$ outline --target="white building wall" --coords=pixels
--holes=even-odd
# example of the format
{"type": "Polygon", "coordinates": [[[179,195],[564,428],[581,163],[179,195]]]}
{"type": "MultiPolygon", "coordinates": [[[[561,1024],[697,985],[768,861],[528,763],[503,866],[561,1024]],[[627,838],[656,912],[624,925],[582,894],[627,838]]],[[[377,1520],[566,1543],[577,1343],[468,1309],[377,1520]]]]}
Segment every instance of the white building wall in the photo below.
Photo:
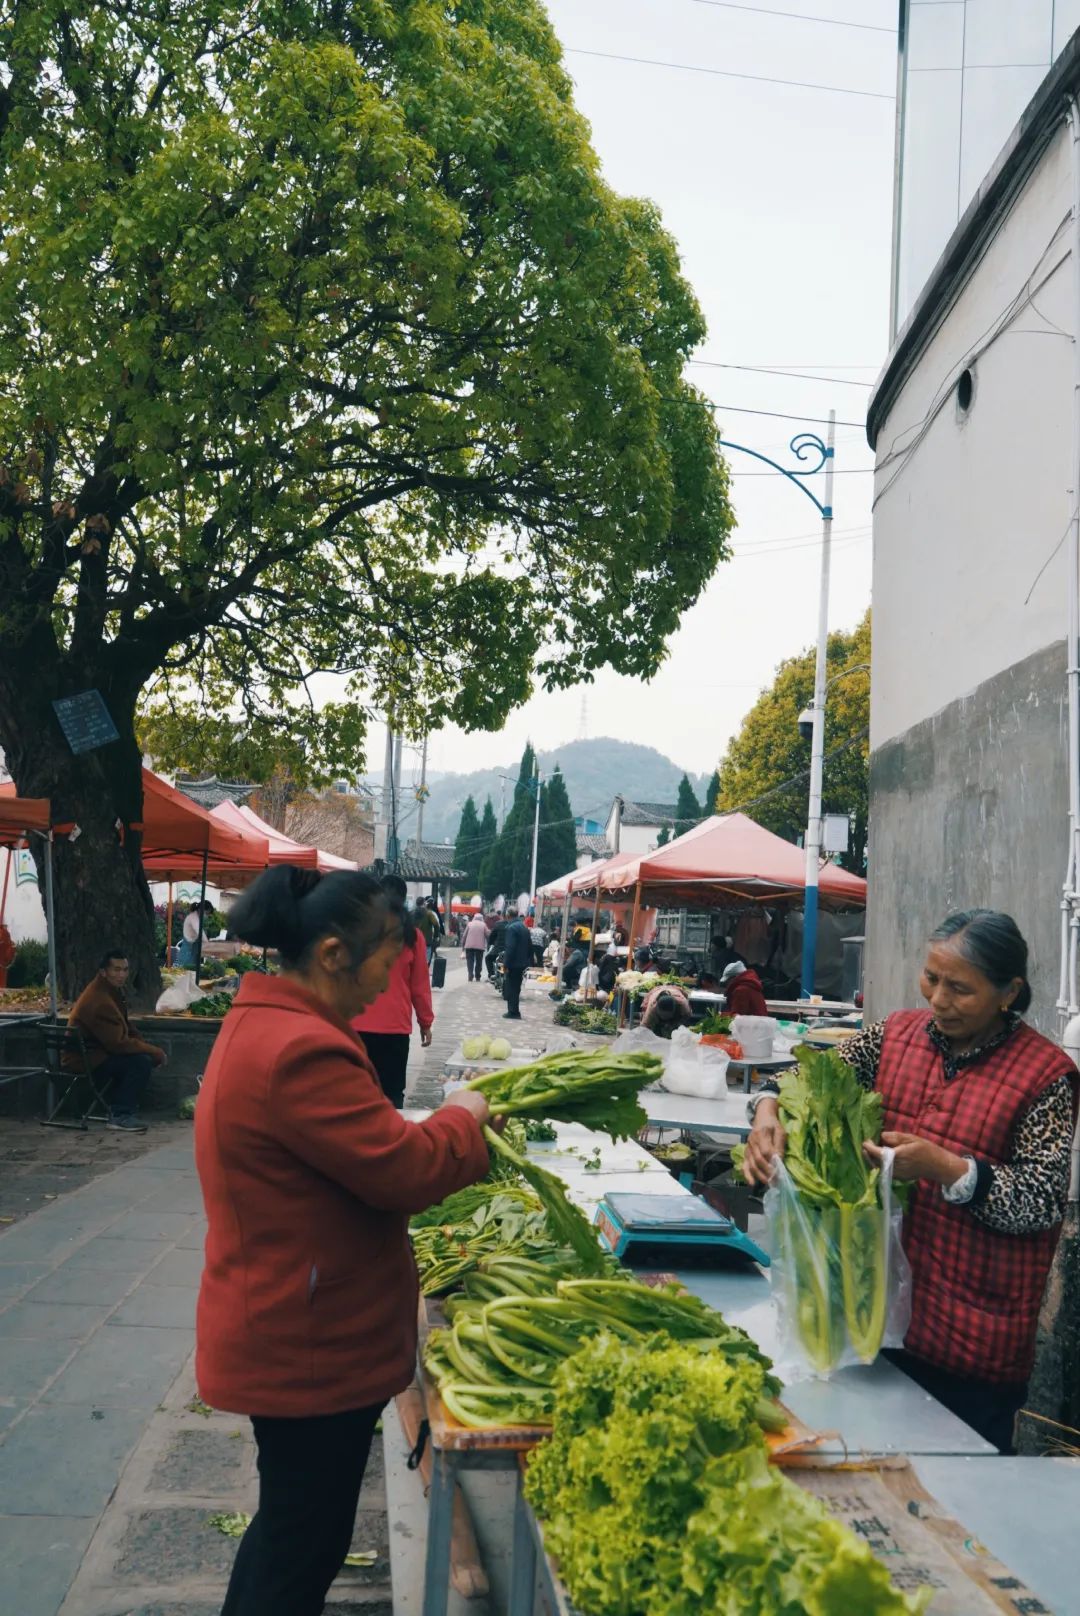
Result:
{"type": "Polygon", "coordinates": [[[871,747],[879,747],[1030,654],[1064,637],[1065,529],[1069,520],[1072,361],[1071,180],[1069,144],[1065,124],[897,398],[878,433],[875,487],[873,601],[874,611],[871,747]],[[976,380],[973,404],[965,416],[956,403],[956,381],[968,363],[976,380]],[[979,356],[978,351],[1009,308],[1016,309],[1003,334],[979,356]]]}
{"type": "Polygon", "coordinates": [[[869,890],[865,983],[868,1012],[875,1016],[919,1003],[918,974],[928,933],[948,912],[980,905],[1010,911],[1030,941],[1035,1025],[1053,1032],[1058,985],[1059,900],[1066,859],[1065,667],[1067,532],[1076,497],[1070,493],[1073,425],[1073,296],[1070,150],[1064,122],[943,315],[878,429],[874,541],[869,890]],[[971,408],[960,410],[956,384],[967,365],[975,378],[971,408]]]}

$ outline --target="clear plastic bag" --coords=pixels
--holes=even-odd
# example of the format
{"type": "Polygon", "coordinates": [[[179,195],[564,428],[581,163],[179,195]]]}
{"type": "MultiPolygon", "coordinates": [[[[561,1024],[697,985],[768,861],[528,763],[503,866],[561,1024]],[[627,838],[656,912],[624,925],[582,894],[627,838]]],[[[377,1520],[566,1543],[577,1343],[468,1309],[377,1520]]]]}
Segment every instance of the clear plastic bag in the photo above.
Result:
{"type": "Polygon", "coordinates": [[[192,1004],[206,996],[198,987],[195,971],[187,971],[183,977],[164,990],[156,1003],[155,1009],[158,1013],[167,1010],[184,1011],[192,1004]]]}
{"type": "MultiPolygon", "coordinates": [[[[657,1057],[666,1069],[671,1050],[671,1042],[661,1038],[650,1030],[639,1025],[619,1032],[611,1046],[611,1054],[646,1053],[657,1057]]],[[[662,1080],[647,1086],[654,1089],[662,1088],[662,1080]]]]}
{"type": "Polygon", "coordinates": [[[822,1206],[806,1204],[781,1161],[764,1201],[771,1264],[769,1276],[776,1307],[779,1342],[778,1365],[781,1372],[801,1369],[822,1377],[849,1365],[873,1362],[883,1346],[901,1347],[911,1319],[912,1275],[901,1241],[903,1213],[892,1192],[893,1152],[885,1149],[879,1185],[881,1206],[822,1206]]]}
{"type": "Polygon", "coordinates": [[[730,1057],[725,1050],[701,1042],[700,1038],[687,1028],[683,1027],[673,1031],[668,1047],[669,1051],[663,1078],[663,1086],[668,1092],[706,1099],[717,1099],[727,1094],[727,1073],[730,1057]]]}

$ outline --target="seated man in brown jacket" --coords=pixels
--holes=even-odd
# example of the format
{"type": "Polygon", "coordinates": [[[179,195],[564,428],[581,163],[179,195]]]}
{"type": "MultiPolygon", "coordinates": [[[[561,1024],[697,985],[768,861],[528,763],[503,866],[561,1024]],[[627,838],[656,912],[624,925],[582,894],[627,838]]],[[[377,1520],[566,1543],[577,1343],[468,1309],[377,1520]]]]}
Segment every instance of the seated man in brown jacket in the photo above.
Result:
{"type": "MultiPolygon", "coordinates": [[[[138,1106],[153,1067],[165,1063],[165,1051],[134,1034],[129,1018],[124,990],[129,976],[129,961],[122,950],[110,949],[103,957],[97,974],[79,997],[69,1017],[69,1025],[81,1032],[91,1069],[100,1086],[111,1085],[108,1127],[123,1131],[146,1131],[137,1118],[138,1106]]],[[[73,1069],[78,1066],[78,1054],[74,1049],[64,1056],[64,1064],[73,1069]]]]}

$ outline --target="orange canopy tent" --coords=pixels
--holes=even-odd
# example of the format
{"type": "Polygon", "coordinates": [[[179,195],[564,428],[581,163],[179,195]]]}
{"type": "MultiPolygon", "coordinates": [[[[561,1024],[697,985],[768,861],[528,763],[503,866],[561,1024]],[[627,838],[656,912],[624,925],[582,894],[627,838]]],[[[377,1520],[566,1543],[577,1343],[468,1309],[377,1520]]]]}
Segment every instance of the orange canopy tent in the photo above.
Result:
{"type": "Polygon", "coordinates": [[[222,823],[243,831],[265,837],[269,847],[269,865],[285,863],[310,868],[317,868],[323,875],[338,870],[357,871],[357,863],[295,840],[265,821],[249,807],[226,800],[210,811],[212,816],[222,823]]]}
{"type": "Polygon", "coordinates": [[[237,871],[251,872],[267,868],[270,852],[267,839],[249,827],[239,829],[216,820],[212,814],[144,767],[143,778],[142,863],[149,880],[189,879],[208,873],[216,875],[237,871]]]}

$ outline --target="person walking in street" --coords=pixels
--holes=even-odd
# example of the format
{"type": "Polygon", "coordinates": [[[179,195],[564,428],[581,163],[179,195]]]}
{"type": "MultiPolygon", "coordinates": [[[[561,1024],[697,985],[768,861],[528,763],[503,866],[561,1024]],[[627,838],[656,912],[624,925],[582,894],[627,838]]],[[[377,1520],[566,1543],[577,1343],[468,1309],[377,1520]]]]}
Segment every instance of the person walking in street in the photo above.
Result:
{"type": "Polygon", "coordinates": [[[506,975],[506,994],[507,1010],[503,1019],[522,1019],[520,1009],[520,994],[525,972],[532,960],[532,950],[529,929],[513,908],[507,911],[508,921],[503,952],[506,975]]]}
{"type": "MultiPolygon", "coordinates": [[[[886,1354],[911,1378],[1002,1452],[1013,1451],[1015,1422],[1033,1366],[1040,1306],[1066,1209],[1080,1074],[1061,1048],[1026,1025],[1022,1018],[1031,1003],[1027,945],[1011,916],[977,908],[948,917],[930,938],[919,986],[930,1010],[897,1012],[836,1047],[863,1087],[883,1095],[885,1128],[880,1145],[894,1150],[893,1177],[915,1184],[904,1220],[903,1245],[912,1270],[912,1315],[903,1348],[886,1354]]],[[[787,1140],[779,1120],[775,1082],[763,1079],[745,1154],[744,1173],[749,1182],[767,1182],[787,1140]]],[[[862,1148],[873,1165],[881,1166],[882,1148],[868,1141],[862,1148]]]]}
{"type": "Polygon", "coordinates": [[[387,1099],[350,1021],[385,992],[403,945],[402,917],[375,879],[358,872],[319,873],[283,864],[267,871],[236,902],[229,917],[239,938],[281,954],[281,975],[245,975],[210,1056],[196,1111],[195,1152],[208,1224],[197,1312],[196,1373],[200,1395],[211,1407],[251,1417],[258,1452],[259,1504],[238,1548],[221,1616],[317,1616],[350,1548],[360,1490],[374,1430],[387,1401],[410,1385],[416,1366],[418,1282],[408,1238],[408,1218],[484,1177],[490,1163],[482,1129],[489,1107],[477,1092],[457,1090],[425,1122],[405,1122],[387,1099]]]}
{"type": "Polygon", "coordinates": [[[389,873],[380,882],[392,908],[401,917],[403,946],[391,973],[387,989],[350,1024],[360,1035],[384,1092],[397,1110],[403,1107],[407,1081],[407,1068],[415,1014],[424,1049],[431,1045],[434,1014],[426,945],[406,908],[406,884],[401,877],[389,873]]]}
{"type": "Polygon", "coordinates": [[[469,982],[481,982],[484,955],[488,941],[488,932],[483,916],[478,914],[470,919],[465,928],[463,940],[469,982]]]}
{"type": "MultiPolygon", "coordinates": [[[[119,1131],[146,1133],[146,1126],[138,1120],[138,1109],[152,1070],[166,1062],[165,1050],[139,1037],[130,1022],[125,991],[130,972],[128,957],[122,949],[110,949],[103,955],[97,973],[78,998],[69,1016],[69,1026],[81,1034],[91,1072],[100,1089],[108,1089],[108,1128],[119,1131]]],[[[61,1059],[66,1070],[82,1070],[78,1048],[67,1048],[61,1059]]]]}
{"type": "Polygon", "coordinates": [[[494,982],[496,978],[496,966],[500,955],[504,951],[506,936],[509,924],[508,916],[504,914],[498,917],[489,932],[487,952],[485,962],[489,981],[494,982]]]}
{"type": "Polygon", "coordinates": [[[426,960],[429,970],[434,957],[438,935],[435,917],[427,902],[418,901],[414,909],[412,918],[415,929],[423,937],[426,951],[426,960]]]}

